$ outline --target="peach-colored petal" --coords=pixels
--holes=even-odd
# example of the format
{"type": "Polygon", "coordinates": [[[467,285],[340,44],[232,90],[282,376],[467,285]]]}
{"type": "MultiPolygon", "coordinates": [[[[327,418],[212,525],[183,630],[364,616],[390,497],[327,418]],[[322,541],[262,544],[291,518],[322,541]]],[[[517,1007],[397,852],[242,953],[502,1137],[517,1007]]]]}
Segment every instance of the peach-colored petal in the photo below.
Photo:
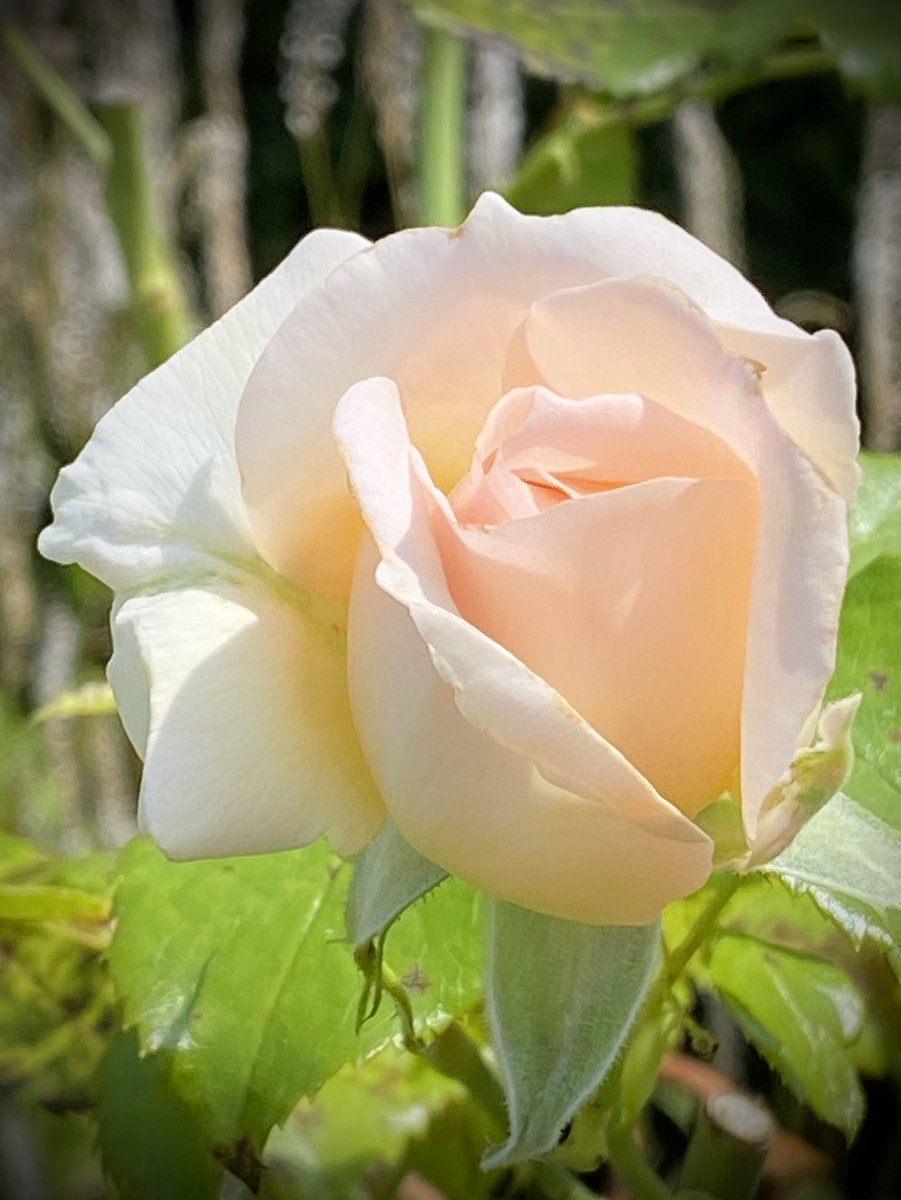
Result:
{"type": "Polygon", "coordinates": [[[254,585],[222,582],[216,586],[137,596],[118,604],[113,615],[114,653],[108,671],[127,732],[145,761],[140,796],[140,824],[175,858],[262,852],[306,844],[326,832],[338,852],[354,853],[376,832],[384,811],[362,758],[351,720],[346,693],[344,641],[333,632],[312,626],[289,607],[254,585]]]}
{"type": "Polygon", "coordinates": [[[853,500],[861,473],[857,463],[860,430],[856,410],[856,386],[853,360],[841,338],[831,330],[822,330],[812,335],[792,326],[783,331],[752,329],[719,323],[716,327],[720,341],[727,350],[757,363],[763,368],[760,383],[765,398],[780,425],[799,446],[847,501],[853,500]]]}
{"type": "Polygon", "coordinates": [[[117,590],[129,590],[173,572],[177,576],[220,569],[220,559],[251,558],[255,551],[242,497],[233,444],[236,411],[245,382],[268,341],[299,299],[368,242],[357,234],[322,229],[306,237],[271,275],[220,319],[159,368],[149,374],[103,417],[77,461],[62,470],[50,497],[56,518],[40,537],[39,550],[54,561],[78,564],[117,590]]]}
{"type": "Polygon", "coordinates": [[[541,387],[513,390],[495,406],[477,442],[473,467],[451,494],[453,508],[463,523],[500,524],[497,507],[493,519],[486,507],[486,490],[495,506],[504,498],[513,505],[506,517],[531,515],[538,507],[533,499],[531,509],[514,488],[515,481],[535,479],[543,490],[552,487],[569,496],[665,476],[754,481],[755,475],[725,442],[705,428],[684,419],[668,409],[640,395],[612,395],[588,397],[575,403],[541,387]]]}
{"type": "Polygon", "coordinates": [[[756,487],[746,481],[661,478],[561,504],[544,513],[489,529],[462,528],[439,509],[433,523],[452,596],[463,617],[501,644],[555,688],[665,796],[690,817],[728,788],[738,767],[746,635],[758,509],[756,487]]]}
{"type": "Polygon", "coordinates": [[[722,349],[711,321],[673,287],[645,279],[616,280],[559,293],[535,304],[526,321],[527,348],[539,375],[554,390],[574,397],[595,395],[599,390],[636,391],[719,434],[752,469],[760,482],[760,527],[751,601],[742,728],[742,804],[750,837],[764,796],[789,766],[833,671],[840,604],[847,573],[847,506],[780,426],[761,397],[754,369],[722,349]]]}
{"type": "Polygon", "coordinates": [[[595,923],[641,923],[651,919],[668,900],[697,888],[709,873],[712,849],[707,838],[671,805],[549,686],[509,652],[463,619],[452,604],[429,520],[442,499],[428,481],[420,458],[411,451],[395,387],[388,380],[372,380],[351,390],[336,411],[335,432],[356,495],[379,550],[367,547],[359,558],[352,599],[349,632],[349,682],[354,715],[366,755],[392,817],[414,846],[444,867],[492,893],[543,911],[595,923]]]}
{"type": "Polygon", "coordinates": [[[506,389],[501,384],[508,344],[530,303],[549,292],[621,274],[666,270],[670,278],[703,305],[713,305],[737,322],[747,313],[775,321],[759,293],[729,264],[659,215],[631,208],[596,208],[550,218],[523,217],[496,196],[485,195],[460,230],[420,229],[401,231],[354,258],[297,307],[274,338],[249,381],[238,417],[237,451],[256,540],[272,565],[304,587],[345,595],[349,582],[358,523],[329,430],[337,399],[356,381],[380,374],[398,381],[413,438],[440,487],[450,488],[468,467],[473,443],[490,409],[506,389]]]}

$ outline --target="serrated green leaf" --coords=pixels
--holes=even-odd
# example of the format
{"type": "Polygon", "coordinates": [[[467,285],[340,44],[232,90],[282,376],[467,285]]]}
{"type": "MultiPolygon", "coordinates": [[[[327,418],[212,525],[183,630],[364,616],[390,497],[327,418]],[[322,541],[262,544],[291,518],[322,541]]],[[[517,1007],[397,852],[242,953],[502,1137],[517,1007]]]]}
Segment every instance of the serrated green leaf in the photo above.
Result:
{"type": "Polygon", "coordinates": [[[355,860],[353,874],[348,893],[347,910],[347,929],[350,940],[356,944],[365,942],[382,932],[406,909],[448,876],[444,870],[418,853],[403,837],[389,817],[376,836],[355,860]]]}
{"type": "Polygon", "coordinates": [[[486,1001],[495,1046],[508,1100],[510,1135],[508,1141],[485,1157],[485,1166],[507,1165],[545,1154],[556,1146],[562,1127],[600,1085],[623,1046],[653,978],[659,947],[659,927],[594,927],[547,916],[501,901],[491,901],[486,1001]]]}
{"type": "Polygon", "coordinates": [[[413,0],[414,5],[425,18],[458,28],[500,36],[518,50],[529,69],[605,89],[617,96],[637,95],[664,89],[708,59],[718,63],[747,63],[765,52],[788,32],[802,9],[798,0],[725,0],[713,7],[702,0],[513,0],[488,5],[481,0],[413,0]]]}
{"type": "Polygon", "coordinates": [[[778,880],[794,893],[808,897],[827,918],[840,928],[859,946],[867,937],[885,957],[896,974],[901,978],[901,834],[840,793],[818,814],[781,855],[763,869],[767,876],[778,880]]]}
{"type": "MultiPolygon", "coordinates": [[[[357,1035],[354,1026],[361,981],[342,927],[349,870],[320,843],[298,852],[192,863],[170,863],[145,839],[136,839],[122,854],[123,879],[116,896],[117,932],[109,955],[124,1006],[126,1023],[137,1027],[142,1047],[167,1054],[171,1081],[228,1163],[233,1152],[260,1154],[271,1127],[284,1119],[301,1096],[312,1094],[345,1063],[367,1054],[396,1032],[389,1006],[357,1035]]],[[[435,896],[413,907],[393,928],[387,953],[392,967],[409,989],[419,1024],[428,1026],[473,1006],[479,994],[481,950],[480,903],[477,893],[452,880],[435,896]]]]}
{"type": "Polygon", "coordinates": [[[213,1160],[184,1103],[168,1087],[163,1066],[156,1055],[140,1057],[135,1032],[120,1033],[110,1044],[98,1070],[98,1095],[99,1141],[105,1171],[113,1180],[122,1200],[214,1200],[218,1195],[222,1169],[213,1160]]]}
{"type": "Polygon", "coordinates": [[[148,840],[136,839],[122,853],[123,878],[116,896],[117,931],[110,950],[110,964],[123,1001],[126,1026],[137,1026],[142,1049],[170,1054],[172,1084],[197,1115],[212,1142],[227,1150],[246,1134],[259,1152],[272,1125],[286,1116],[298,1096],[317,1087],[357,1050],[350,1013],[355,1001],[356,971],[342,939],[342,882],[336,861],[319,843],[304,853],[172,864],[148,840]]]}
{"type": "Polygon", "coordinates": [[[851,558],[850,575],[855,575],[880,556],[901,556],[901,455],[864,452],[858,458],[862,470],[860,487],[850,511],[851,558]]]}
{"type": "Polygon", "coordinates": [[[852,1137],[863,1116],[864,1098],[853,1059],[847,1049],[861,1033],[864,1011],[859,992],[840,966],[767,946],[751,938],[721,934],[710,949],[700,976],[724,998],[749,1040],[778,1071],[795,1095],[824,1119],[852,1137]]]}
{"type": "Polygon", "coordinates": [[[842,612],[836,670],[828,691],[832,698],[860,690],[863,697],[853,730],[855,763],[845,790],[860,804],[901,833],[901,558],[882,555],[863,568],[850,580],[842,612]]]}
{"type": "Polygon", "coordinates": [[[761,871],[774,873],[796,889],[815,888],[838,894],[863,903],[878,912],[890,909],[901,910],[901,836],[889,826],[847,797],[840,793],[808,822],[788,848],[761,871]]]}

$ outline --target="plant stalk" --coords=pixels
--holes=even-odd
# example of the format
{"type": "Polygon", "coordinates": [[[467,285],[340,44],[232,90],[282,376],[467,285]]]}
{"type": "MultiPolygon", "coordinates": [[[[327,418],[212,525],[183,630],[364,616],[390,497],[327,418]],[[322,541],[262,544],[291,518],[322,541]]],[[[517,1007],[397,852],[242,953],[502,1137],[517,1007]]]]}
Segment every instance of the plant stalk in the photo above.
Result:
{"type": "Polygon", "coordinates": [[[661,1177],[655,1172],[636,1145],[634,1139],[633,1128],[613,1123],[608,1131],[607,1138],[607,1149],[609,1161],[617,1173],[628,1186],[636,1200],[673,1200],[673,1194],[661,1177]]]}
{"type": "Polygon", "coordinates": [[[462,40],[443,30],[428,28],[425,32],[425,47],[421,79],[419,145],[420,224],[457,226],[466,214],[464,133],[467,72],[467,46],[462,40]]]}
{"type": "Polygon", "coordinates": [[[716,1093],[701,1107],[682,1167],[679,1189],[705,1192],[717,1200],[752,1200],[756,1196],[765,1158],[776,1134],[776,1125],[768,1110],[757,1101],[739,1091],[716,1093]]]}
{"type": "Polygon", "coordinates": [[[175,264],[168,250],[165,237],[155,215],[139,105],[136,101],[98,105],[98,118],[109,140],[112,151],[105,182],[105,201],[122,249],[129,286],[132,310],[141,340],[151,366],[159,365],[184,345],[190,335],[190,314],[175,264]]]}
{"type": "Polygon", "coordinates": [[[0,39],[10,55],[48,105],[81,144],[99,170],[106,170],[112,156],[112,147],[105,131],[78,95],[37,48],[24,31],[15,25],[8,24],[0,27],[0,39]]]}

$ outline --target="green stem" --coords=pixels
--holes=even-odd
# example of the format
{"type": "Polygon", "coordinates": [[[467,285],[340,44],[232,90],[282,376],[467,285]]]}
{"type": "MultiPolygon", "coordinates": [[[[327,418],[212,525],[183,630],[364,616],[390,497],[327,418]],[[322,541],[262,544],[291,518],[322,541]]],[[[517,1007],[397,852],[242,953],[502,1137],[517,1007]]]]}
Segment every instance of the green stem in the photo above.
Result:
{"type": "Polygon", "coordinates": [[[776,1134],[775,1122],[768,1110],[756,1099],[736,1091],[719,1093],[710,1097],[700,1110],[681,1170],[680,1190],[705,1193],[716,1200],[754,1200],[763,1171],[764,1161],[776,1134]]]}
{"type": "MultiPolygon", "coordinates": [[[[742,877],[732,872],[723,872],[713,877],[713,895],[694,923],[690,932],[666,958],[659,977],[646,1002],[643,1013],[655,1021],[672,993],[673,988],[688,966],[691,960],[707,940],[719,917],[742,881],[742,877]]],[[[620,1122],[614,1116],[607,1134],[607,1149],[610,1162],[632,1189],[639,1200],[671,1200],[672,1193],[650,1166],[635,1145],[633,1134],[634,1122],[620,1122]]]]}
{"type": "Polygon", "coordinates": [[[618,1174],[627,1185],[637,1200],[673,1200],[673,1194],[661,1178],[651,1167],[635,1144],[632,1128],[613,1123],[608,1131],[607,1140],[608,1159],[618,1174]]]}
{"type": "Polygon", "coordinates": [[[140,337],[152,367],[167,359],[187,341],[190,331],[190,314],[174,262],[168,251],[164,234],[155,217],[150,181],[150,170],[145,151],[139,103],[132,102],[98,105],[98,117],[112,148],[106,179],[105,200],[123,253],[130,292],[132,309],[140,337]]]}
{"type": "Polygon", "coordinates": [[[438,1072],[463,1084],[472,1097],[491,1120],[493,1137],[505,1138],[508,1130],[507,1110],[502,1087],[496,1075],[486,1063],[480,1048],[459,1022],[453,1021],[427,1045],[420,1041],[416,1051],[438,1072]]]}
{"type": "Polygon", "coordinates": [[[694,923],[690,932],[683,940],[667,957],[658,986],[661,995],[666,995],[684,972],[691,960],[708,938],[722,912],[743,880],[743,876],[731,871],[722,871],[712,877],[713,895],[694,923]]]}
{"type": "Polygon", "coordinates": [[[672,88],[634,101],[621,101],[601,110],[593,126],[609,127],[624,124],[641,126],[665,119],[678,104],[691,100],[704,100],[715,104],[736,92],[767,83],[835,70],[835,60],[818,46],[803,46],[772,54],[752,65],[705,76],[689,77],[672,88]]]}
{"type": "Polygon", "coordinates": [[[30,80],[40,95],[79,141],[97,167],[104,171],[112,158],[112,147],[106,132],[77,94],[40,52],[28,36],[18,26],[6,25],[0,29],[0,39],[10,55],[30,80]]]}
{"type": "Polygon", "coordinates": [[[467,47],[462,40],[443,30],[428,27],[425,32],[425,49],[421,80],[419,147],[420,218],[421,224],[457,226],[465,214],[464,124],[467,74],[467,47]]]}
{"type": "Polygon", "coordinates": [[[591,1190],[567,1169],[551,1161],[529,1163],[523,1175],[526,1182],[537,1186],[542,1200],[598,1200],[597,1193],[591,1190]]]}

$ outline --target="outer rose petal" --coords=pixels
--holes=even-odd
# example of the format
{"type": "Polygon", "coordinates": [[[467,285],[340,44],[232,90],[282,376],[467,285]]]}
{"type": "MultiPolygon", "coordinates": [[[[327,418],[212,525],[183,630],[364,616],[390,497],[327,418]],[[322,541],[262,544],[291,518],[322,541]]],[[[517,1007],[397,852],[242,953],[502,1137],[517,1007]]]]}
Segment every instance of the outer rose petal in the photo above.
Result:
{"type": "Polygon", "coordinates": [[[784,331],[747,329],[720,323],[716,327],[720,341],[728,351],[760,364],[764,368],[760,382],[765,399],[782,427],[848,502],[853,501],[860,475],[857,459],[860,429],[856,411],[856,391],[854,365],[849,351],[837,334],[830,330],[821,330],[812,336],[791,325],[784,331]]]}
{"type": "Polygon", "coordinates": [[[372,380],[349,391],[336,412],[335,429],[360,506],[379,545],[382,562],[371,548],[360,555],[351,603],[349,676],[352,706],[366,755],[394,821],[414,846],[446,869],[499,896],[545,912],[591,923],[644,923],[670,900],[698,888],[710,872],[711,846],[705,835],[671,806],[551,688],[514,657],[459,616],[448,593],[429,522],[429,506],[441,502],[410,448],[396,390],[389,380],[372,380]]]}
{"type": "Polygon", "coordinates": [[[78,460],[61,472],[51,496],[56,521],[42,533],[38,546],[46,557],[65,563],[76,562],[115,589],[128,590],[159,579],[163,572],[204,570],[215,557],[247,557],[254,553],[233,448],[235,413],[247,378],[267,343],[298,301],[337,266],[370,243],[356,234],[322,229],[306,237],[271,275],[216,323],[143,380],[104,416],[78,460]]]}
{"type": "Polygon", "coordinates": [[[834,667],[838,622],[848,563],[847,509],[844,502],[779,425],[764,402],[748,365],[722,349],[710,320],[671,286],[639,279],[615,280],[550,296],[534,307],[525,324],[525,339],[535,373],[552,389],[571,396],[589,396],[600,390],[635,390],[718,433],[752,468],[760,483],[761,518],[750,613],[742,728],[742,809],[748,835],[752,840],[762,799],[787,769],[811,725],[834,667]]]}
{"type": "Polygon", "coordinates": [[[491,408],[504,391],[502,376],[510,339],[532,301],[555,290],[620,275],[664,271],[696,301],[739,323],[748,314],[759,323],[782,327],[758,292],[727,262],[657,214],[629,208],[591,208],[549,218],[523,217],[497,196],[483,195],[465,224],[454,231],[432,228],[401,231],[352,259],[298,306],[272,341],[249,380],[238,417],[237,450],[255,537],[271,564],[304,587],[346,595],[353,562],[349,532],[360,525],[330,433],[332,414],[343,391],[361,379],[383,374],[398,381],[414,444],[421,450],[438,485],[448,490],[468,468],[474,442],[491,408]]]}
{"type": "Polygon", "coordinates": [[[308,843],[325,832],[338,852],[353,853],[376,832],[384,813],[351,728],[346,692],[343,638],[313,625],[256,586],[223,583],[212,590],[193,589],[134,597],[117,606],[113,616],[114,652],[108,670],[127,732],[145,761],[140,797],[139,822],[172,857],[185,858],[270,851],[308,843]],[[312,674],[317,688],[306,686],[312,674]]]}

